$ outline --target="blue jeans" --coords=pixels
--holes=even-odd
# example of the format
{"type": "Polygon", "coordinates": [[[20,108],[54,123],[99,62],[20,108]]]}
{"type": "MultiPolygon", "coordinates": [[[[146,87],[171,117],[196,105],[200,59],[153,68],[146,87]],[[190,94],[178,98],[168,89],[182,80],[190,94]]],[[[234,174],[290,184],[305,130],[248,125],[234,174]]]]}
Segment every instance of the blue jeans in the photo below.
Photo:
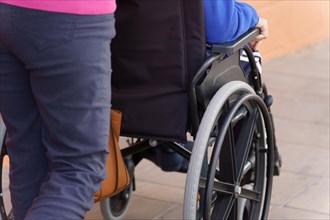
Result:
{"type": "Polygon", "coordinates": [[[84,215],[93,205],[93,197],[105,175],[105,167],[110,120],[111,78],[110,43],[115,34],[113,14],[88,16],[48,12],[22,8],[0,3],[0,112],[7,128],[8,133],[6,142],[8,154],[10,158],[10,190],[14,216],[16,220],[27,219],[39,220],[50,219],[83,219],[84,215]]]}

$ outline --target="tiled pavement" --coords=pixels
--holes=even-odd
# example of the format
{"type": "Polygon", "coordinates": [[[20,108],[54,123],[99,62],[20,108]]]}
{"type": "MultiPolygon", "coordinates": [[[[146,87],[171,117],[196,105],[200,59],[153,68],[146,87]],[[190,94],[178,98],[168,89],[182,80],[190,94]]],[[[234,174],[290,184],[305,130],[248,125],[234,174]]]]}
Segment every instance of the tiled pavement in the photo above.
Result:
{"type": "MultiPolygon", "coordinates": [[[[284,162],[280,177],[274,177],[273,191],[269,219],[330,219],[329,184],[329,67],[329,40],[288,55],[265,63],[263,77],[275,101],[272,107],[275,121],[277,141],[284,162]]],[[[137,189],[133,194],[132,202],[125,218],[129,219],[182,219],[182,204],[184,188],[185,175],[177,173],[165,173],[148,161],[144,161],[136,167],[135,175],[137,182],[137,189]]],[[[86,215],[86,220],[102,220],[98,202],[93,209],[86,215]]]]}

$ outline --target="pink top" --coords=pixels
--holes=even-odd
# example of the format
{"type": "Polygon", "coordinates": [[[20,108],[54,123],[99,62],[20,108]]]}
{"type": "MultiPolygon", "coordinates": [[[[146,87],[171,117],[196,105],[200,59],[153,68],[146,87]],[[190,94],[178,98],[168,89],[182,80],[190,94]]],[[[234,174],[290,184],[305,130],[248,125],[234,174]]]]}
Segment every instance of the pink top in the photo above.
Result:
{"type": "Polygon", "coordinates": [[[113,13],[116,8],[116,0],[0,0],[0,3],[4,3],[21,7],[46,11],[67,13],[74,14],[90,15],[105,14],[113,13]]]}

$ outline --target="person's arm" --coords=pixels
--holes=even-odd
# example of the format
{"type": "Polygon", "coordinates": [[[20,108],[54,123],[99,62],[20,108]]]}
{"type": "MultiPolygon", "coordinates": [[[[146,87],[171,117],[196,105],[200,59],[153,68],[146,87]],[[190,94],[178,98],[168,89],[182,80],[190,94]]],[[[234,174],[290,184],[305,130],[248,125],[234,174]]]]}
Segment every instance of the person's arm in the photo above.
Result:
{"type": "Polygon", "coordinates": [[[222,43],[232,41],[244,33],[249,29],[253,27],[256,27],[259,21],[259,17],[255,9],[251,6],[245,3],[234,1],[236,0],[205,0],[204,3],[205,19],[206,33],[206,37],[207,43],[222,43]]]}

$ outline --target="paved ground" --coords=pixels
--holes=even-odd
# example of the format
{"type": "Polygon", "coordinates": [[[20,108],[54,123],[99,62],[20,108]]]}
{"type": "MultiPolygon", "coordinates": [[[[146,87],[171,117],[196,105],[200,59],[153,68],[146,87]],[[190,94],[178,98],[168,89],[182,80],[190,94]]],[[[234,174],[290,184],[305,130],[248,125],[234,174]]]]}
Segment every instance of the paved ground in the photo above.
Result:
{"type": "MultiPolygon", "coordinates": [[[[277,140],[284,162],[280,178],[275,176],[269,219],[330,219],[329,186],[329,65],[329,42],[326,41],[289,55],[271,61],[264,64],[264,72],[263,77],[267,84],[270,92],[274,97],[275,102],[272,108],[275,119],[277,140]]],[[[126,219],[182,219],[181,215],[185,176],[177,173],[165,173],[148,161],[143,161],[136,169],[137,189],[133,194],[132,202],[127,214],[126,219]]],[[[98,204],[86,215],[86,220],[102,220],[98,204]]]]}

